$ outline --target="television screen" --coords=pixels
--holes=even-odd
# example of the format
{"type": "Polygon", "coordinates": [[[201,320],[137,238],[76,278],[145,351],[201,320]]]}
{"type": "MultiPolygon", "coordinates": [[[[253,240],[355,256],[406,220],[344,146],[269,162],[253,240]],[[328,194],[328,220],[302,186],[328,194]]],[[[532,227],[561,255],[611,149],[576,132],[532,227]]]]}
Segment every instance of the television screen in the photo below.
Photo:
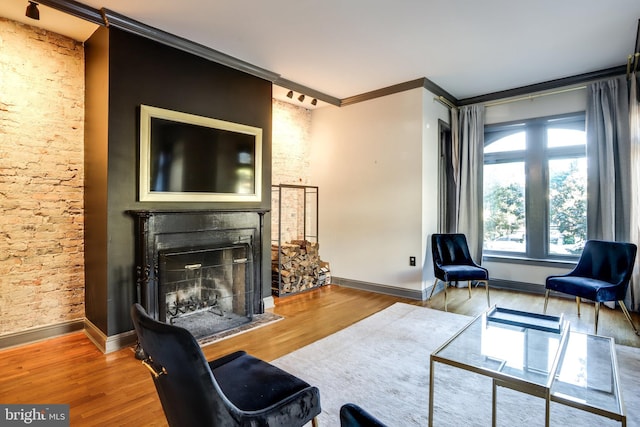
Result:
{"type": "Polygon", "coordinates": [[[145,106],[141,106],[141,164],[140,201],[260,201],[261,141],[261,129],[233,123],[145,106]]]}

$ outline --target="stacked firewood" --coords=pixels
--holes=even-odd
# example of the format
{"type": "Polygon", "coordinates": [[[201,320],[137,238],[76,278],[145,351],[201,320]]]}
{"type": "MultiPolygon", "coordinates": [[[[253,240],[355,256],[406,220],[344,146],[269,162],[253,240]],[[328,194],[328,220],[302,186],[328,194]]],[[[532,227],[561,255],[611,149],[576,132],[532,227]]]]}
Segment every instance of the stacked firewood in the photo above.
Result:
{"type": "Polygon", "coordinates": [[[323,285],[326,280],[326,273],[328,270],[328,264],[321,261],[319,254],[319,243],[305,240],[293,240],[280,246],[276,245],[272,245],[271,251],[273,284],[273,289],[280,295],[299,292],[323,285]]]}

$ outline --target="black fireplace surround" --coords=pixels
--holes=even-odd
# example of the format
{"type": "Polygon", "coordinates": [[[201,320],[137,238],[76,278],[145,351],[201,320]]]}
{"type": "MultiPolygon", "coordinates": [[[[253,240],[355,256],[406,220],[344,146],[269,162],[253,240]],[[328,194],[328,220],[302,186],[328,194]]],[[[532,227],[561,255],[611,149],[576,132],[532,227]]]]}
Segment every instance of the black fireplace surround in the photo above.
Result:
{"type": "Polygon", "coordinates": [[[136,246],[137,300],[153,318],[164,322],[177,324],[190,330],[199,338],[227,329],[251,320],[253,315],[263,312],[261,277],[262,273],[261,251],[265,210],[259,209],[239,210],[137,210],[128,212],[136,219],[136,246]],[[202,315],[209,316],[204,327],[198,317],[202,315]]]}

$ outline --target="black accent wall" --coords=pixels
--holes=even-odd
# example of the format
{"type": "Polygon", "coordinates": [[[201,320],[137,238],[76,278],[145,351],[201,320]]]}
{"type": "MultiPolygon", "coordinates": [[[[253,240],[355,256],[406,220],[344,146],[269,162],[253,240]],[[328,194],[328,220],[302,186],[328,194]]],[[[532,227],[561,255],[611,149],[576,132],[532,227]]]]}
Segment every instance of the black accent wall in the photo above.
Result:
{"type": "MultiPolygon", "coordinates": [[[[129,311],[131,305],[136,299],[134,220],[126,211],[150,209],[270,209],[271,163],[272,83],[267,81],[159,43],[118,29],[101,27],[85,44],[86,77],[85,170],[85,316],[108,337],[132,330],[129,311]],[[139,108],[141,104],[149,105],[263,128],[262,203],[204,203],[138,202],[139,138],[139,108]]],[[[270,216],[266,214],[263,247],[263,265],[270,265],[270,216]]],[[[270,271],[264,269],[261,286],[263,296],[270,296],[270,271]]]]}

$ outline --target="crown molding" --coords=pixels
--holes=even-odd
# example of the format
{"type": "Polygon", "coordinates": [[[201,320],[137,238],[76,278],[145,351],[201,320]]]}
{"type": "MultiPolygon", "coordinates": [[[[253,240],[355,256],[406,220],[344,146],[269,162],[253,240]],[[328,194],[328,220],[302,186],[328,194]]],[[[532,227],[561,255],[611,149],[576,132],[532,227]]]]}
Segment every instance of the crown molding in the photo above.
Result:
{"type": "Polygon", "coordinates": [[[346,106],[365,101],[405,91],[417,88],[423,88],[430,91],[435,95],[447,98],[452,103],[456,105],[457,101],[455,97],[425,77],[401,83],[372,91],[342,99],[340,106],[346,106]]]}
{"type": "Polygon", "coordinates": [[[38,0],[38,3],[91,22],[108,27],[112,26],[129,32],[164,44],[246,73],[273,82],[280,77],[277,73],[259,67],[218,51],[186,39],[155,28],[105,8],[98,10],[85,5],[74,0],[38,0]]]}
{"type": "Polygon", "coordinates": [[[423,87],[425,78],[421,78],[414,80],[405,82],[379,89],[353,96],[342,99],[340,105],[342,107],[365,101],[389,95],[413,89],[423,87]]]}
{"type": "Polygon", "coordinates": [[[38,0],[39,3],[74,16],[102,26],[117,28],[212,61],[269,81],[279,86],[302,93],[332,105],[341,107],[416,88],[423,87],[438,96],[442,96],[455,104],[456,100],[452,95],[426,78],[422,78],[342,99],[334,97],[322,92],[284,78],[277,73],[264,69],[221,52],[197,43],[153,27],[106,8],[98,10],[73,0],[38,0]]]}
{"type": "Polygon", "coordinates": [[[640,18],[638,21],[636,37],[635,42],[635,48],[634,53],[640,53],[640,18]]]}
{"type": "Polygon", "coordinates": [[[430,80],[424,77],[423,87],[438,97],[442,97],[446,99],[451,105],[457,106],[458,102],[458,99],[448,92],[430,80]]]}
{"type": "MultiPolygon", "coordinates": [[[[326,94],[284,78],[277,73],[259,67],[208,47],[147,25],[105,8],[98,10],[74,0],[38,0],[38,3],[58,10],[99,25],[110,26],[130,32],[229,67],[269,81],[275,84],[318,99],[332,105],[341,107],[421,87],[428,90],[438,97],[445,97],[454,107],[494,101],[501,99],[529,94],[597,80],[617,76],[625,73],[626,69],[625,65],[597,71],[496,92],[458,100],[448,92],[425,77],[341,99],[326,94]]],[[[636,52],[640,43],[640,19],[636,41],[636,52]]]]}
{"type": "Polygon", "coordinates": [[[162,43],[166,45],[192,54],[269,81],[273,82],[279,78],[279,74],[272,72],[218,51],[194,42],[147,25],[110,10],[103,8],[101,12],[107,27],[113,27],[162,43]]]}
{"type": "Polygon", "coordinates": [[[626,70],[626,65],[615,67],[563,78],[548,81],[497,92],[461,99],[458,102],[458,106],[470,105],[480,103],[485,103],[507,98],[527,95],[538,92],[557,89],[568,86],[583,84],[602,79],[609,78],[625,74],[626,70]]]}

